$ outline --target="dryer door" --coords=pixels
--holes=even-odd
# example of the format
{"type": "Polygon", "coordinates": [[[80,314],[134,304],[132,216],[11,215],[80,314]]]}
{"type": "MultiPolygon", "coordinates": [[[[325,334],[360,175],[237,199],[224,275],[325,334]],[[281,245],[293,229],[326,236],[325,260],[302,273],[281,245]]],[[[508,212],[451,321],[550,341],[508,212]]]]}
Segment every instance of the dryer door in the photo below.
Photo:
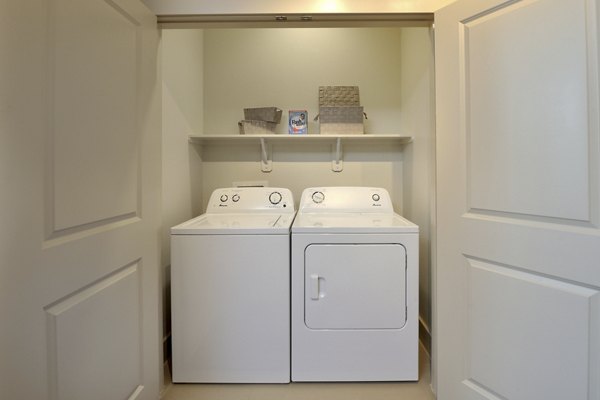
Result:
{"type": "Polygon", "coordinates": [[[305,325],[311,329],[398,329],[403,327],[406,321],[406,250],[402,244],[311,244],[305,250],[305,325]]]}

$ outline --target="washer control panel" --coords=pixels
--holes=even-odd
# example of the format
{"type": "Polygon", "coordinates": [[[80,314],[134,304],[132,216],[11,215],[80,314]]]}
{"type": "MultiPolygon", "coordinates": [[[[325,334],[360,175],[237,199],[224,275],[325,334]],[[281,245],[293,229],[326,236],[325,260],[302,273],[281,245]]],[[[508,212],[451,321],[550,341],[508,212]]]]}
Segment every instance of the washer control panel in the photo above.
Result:
{"type": "Polygon", "coordinates": [[[363,187],[316,187],[305,189],[303,192],[299,207],[299,212],[326,212],[330,213],[343,212],[374,213],[393,213],[393,205],[391,199],[387,190],[383,188],[363,187]]]}
{"type": "Polygon", "coordinates": [[[285,188],[257,187],[244,187],[242,188],[224,188],[216,189],[210,197],[206,212],[209,213],[236,213],[263,212],[271,210],[278,212],[288,212],[292,213],[295,211],[293,197],[291,191],[285,188]]]}

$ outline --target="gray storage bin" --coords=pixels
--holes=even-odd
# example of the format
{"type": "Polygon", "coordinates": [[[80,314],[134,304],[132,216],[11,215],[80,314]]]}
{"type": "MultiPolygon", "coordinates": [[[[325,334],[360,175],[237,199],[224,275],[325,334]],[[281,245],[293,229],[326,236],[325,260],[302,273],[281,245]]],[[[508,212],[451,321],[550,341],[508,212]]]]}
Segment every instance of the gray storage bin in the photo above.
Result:
{"type": "Polygon", "coordinates": [[[362,106],[324,106],[320,108],[320,113],[318,117],[319,121],[319,127],[320,133],[325,135],[330,134],[338,135],[341,134],[364,134],[364,122],[363,124],[364,111],[362,106]]]}
{"type": "Polygon", "coordinates": [[[319,128],[320,134],[340,135],[341,134],[364,134],[364,124],[363,119],[366,115],[362,106],[360,106],[359,90],[357,86],[321,86],[319,89],[319,113],[315,119],[319,121],[319,128]]]}
{"type": "Polygon", "coordinates": [[[277,123],[273,122],[258,120],[243,120],[238,122],[239,130],[239,134],[274,134],[277,123]]]}
{"type": "Polygon", "coordinates": [[[281,122],[282,110],[275,107],[261,107],[259,108],[244,108],[244,120],[266,121],[276,123],[281,122]]]}

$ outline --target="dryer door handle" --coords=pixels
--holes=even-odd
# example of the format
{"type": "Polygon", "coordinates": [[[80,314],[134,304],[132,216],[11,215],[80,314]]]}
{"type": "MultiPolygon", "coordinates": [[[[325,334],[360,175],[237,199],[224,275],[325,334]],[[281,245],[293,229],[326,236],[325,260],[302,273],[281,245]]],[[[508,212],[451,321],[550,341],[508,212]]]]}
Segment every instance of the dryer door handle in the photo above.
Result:
{"type": "Polygon", "coordinates": [[[312,300],[318,300],[324,297],[324,293],[322,291],[322,283],[324,282],[324,278],[323,277],[318,275],[319,274],[311,274],[310,277],[310,296],[312,300]]]}

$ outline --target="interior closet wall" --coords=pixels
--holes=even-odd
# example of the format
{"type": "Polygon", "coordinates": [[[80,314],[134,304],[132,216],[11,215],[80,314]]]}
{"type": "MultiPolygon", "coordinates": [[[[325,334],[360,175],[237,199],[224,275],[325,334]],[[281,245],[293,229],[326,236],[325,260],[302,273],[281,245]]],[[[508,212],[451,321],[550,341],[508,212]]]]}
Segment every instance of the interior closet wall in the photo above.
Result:
{"type": "MultiPolygon", "coordinates": [[[[309,117],[309,133],[318,133],[318,123],[312,120],[318,112],[318,86],[335,85],[357,85],[360,90],[360,101],[368,115],[365,125],[366,133],[399,133],[401,117],[400,72],[400,28],[267,28],[263,29],[220,29],[206,30],[204,36],[205,65],[204,94],[205,119],[203,134],[238,134],[238,120],[243,119],[243,107],[276,106],[284,110],[282,121],[276,128],[277,133],[287,134],[287,115],[289,109],[307,109],[309,117]]],[[[343,145],[344,169],[340,172],[331,171],[332,150],[329,144],[278,144],[273,146],[273,172],[262,173],[258,162],[260,154],[257,140],[256,146],[212,146],[203,150],[203,191],[208,194],[217,187],[229,186],[238,181],[262,181],[271,186],[290,187],[298,202],[303,188],[320,185],[383,186],[390,191],[397,209],[402,209],[402,154],[400,146],[376,145],[343,145]]]]}
{"type": "MultiPolygon", "coordinates": [[[[162,32],[164,91],[163,109],[164,209],[165,218],[164,265],[168,265],[168,227],[201,213],[205,208],[210,194],[215,188],[231,186],[240,182],[290,187],[298,203],[303,188],[313,186],[379,186],[389,190],[396,210],[421,226],[421,315],[425,324],[429,327],[429,231],[431,203],[433,126],[431,64],[432,47],[428,28],[389,28],[309,28],[166,30],[162,32]],[[243,118],[243,107],[276,106],[284,110],[282,122],[277,128],[278,133],[287,134],[287,110],[296,108],[308,109],[310,121],[318,111],[318,87],[324,85],[359,85],[361,102],[370,118],[364,122],[366,133],[383,134],[395,133],[414,137],[414,141],[407,145],[343,143],[343,172],[332,172],[332,147],[323,143],[278,143],[273,145],[273,170],[268,173],[260,172],[260,144],[190,145],[186,136],[206,134],[238,134],[237,122],[243,118]]],[[[309,133],[318,133],[318,124],[311,121],[309,133]]]]}
{"type": "Polygon", "coordinates": [[[421,340],[428,349],[431,342],[432,296],[430,275],[432,262],[431,258],[433,226],[435,214],[435,127],[433,115],[435,104],[434,91],[433,42],[432,31],[428,28],[406,28],[402,32],[400,49],[403,62],[401,72],[401,103],[403,132],[413,137],[412,143],[404,149],[404,202],[403,214],[409,219],[419,225],[419,258],[420,262],[419,281],[419,300],[421,324],[421,340]]]}
{"type": "MultiPolygon", "coordinates": [[[[162,215],[163,219],[162,242],[164,333],[166,339],[170,331],[170,227],[202,213],[202,164],[197,150],[188,144],[189,132],[201,130],[203,125],[203,72],[204,65],[202,44],[203,30],[164,30],[162,34],[161,42],[162,74],[163,85],[162,90],[162,175],[162,215]]],[[[168,342],[165,344],[165,360],[168,355],[168,342]]]]}

